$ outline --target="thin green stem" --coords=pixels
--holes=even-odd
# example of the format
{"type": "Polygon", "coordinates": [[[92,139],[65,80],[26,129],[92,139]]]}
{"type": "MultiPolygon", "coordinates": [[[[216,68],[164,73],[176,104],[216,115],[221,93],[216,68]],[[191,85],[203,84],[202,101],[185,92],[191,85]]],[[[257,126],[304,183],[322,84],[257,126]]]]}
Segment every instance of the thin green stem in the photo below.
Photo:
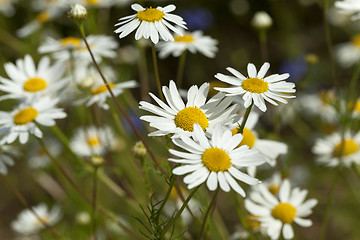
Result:
{"type": "Polygon", "coordinates": [[[157,61],[155,45],[156,44],[152,43],[152,53],[153,65],[155,78],[159,95],[161,99],[161,100],[165,101],[164,98],[163,94],[161,90],[161,84],[159,76],[157,61]]]}
{"type": "Polygon", "coordinates": [[[174,217],[169,221],[163,230],[161,234],[160,239],[164,239],[164,236],[171,226],[173,225],[184,210],[186,207],[188,203],[196,192],[199,188],[200,188],[201,184],[194,189],[193,190],[186,199],[185,201],[174,217]]]}
{"type": "Polygon", "coordinates": [[[21,203],[24,207],[30,210],[32,214],[33,214],[40,224],[44,225],[44,227],[50,231],[53,236],[57,238],[62,239],[61,235],[56,231],[56,229],[48,225],[30,206],[26,199],[16,187],[11,180],[7,177],[0,174],[4,178],[6,183],[10,188],[21,203]]]}
{"type": "Polygon", "coordinates": [[[360,178],[360,170],[358,165],[354,163],[352,164],[352,168],[358,177],[360,178]]]}
{"type": "Polygon", "coordinates": [[[244,206],[243,201],[242,199],[241,204],[238,198],[238,194],[234,193],[235,194],[235,199],[236,207],[239,219],[242,226],[246,229],[249,234],[249,238],[252,240],[256,240],[255,239],[253,232],[249,227],[244,216],[242,209],[244,206]]]}
{"type": "Polygon", "coordinates": [[[96,216],[97,202],[97,177],[98,167],[94,167],[93,178],[92,196],[93,205],[92,212],[93,231],[94,240],[97,240],[96,228],[97,228],[96,216]]]}
{"type": "MultiPolygon", "coordinates": [[[[156,159],[155,156],[134,124],[127,113],[122,106],[116,97],[111,89],[107,80],[103,74],[96,60],[86,39],[84,28],[82,24],[78,24],[79,29],[83,40],[85,44],[93,62],[93,63],[100,75],[112,98],[119,109],[123,115],[129,123],[139,140],[143,142],[144,146],[149,154],[152,160],[155,164],[156,166],[165,177],[169,177],[169,174],[161,167],[159,163],[156,159]]],[[[156,61],[156,57],[155,55],[155,59],[156,61]]]]}
{"type": "Polygon", "coordinates": [[[215,201],[217,197],[220,190],[220,188],[219,186],[214,194],[212,199],[205,213],[205,214],[202,225],[200,232],[200,234],[198,238],[198,240],[200,240],[204,237],[205,229],[207,221],[207,220],[209,217],[211,210],[213,207],[215,203],[215,201]]]}
{"type": "Polygon", "coordinates": [[[267,36],[266,29],[261,29],[259,32],[260,49],[261,53],[261,58],[263,62],[267,61],[268,59],[268,55],[267,40],[267,36]]]}
{"type": "Polygon", "coordinates": [[[339,172],[336,172],[336,175],[333,182],[329,193],[327,196],[327,200],[325,212],[324,217],[322,223],[319,240],[325,240],[326,238],[326,233],[329,219],[330,215],[331,207],[333,202],[335,190],[338,182],[339,176],[340,175],[339,172]]]}
{"type": "MultiPolygon", "coordinates": [[[[93,205],[93,201],[88,197],[85,194],[75,183],[75,182],[65,170],[57,160],[47,149],[42,139],[37,138],[44,151],[49,157],[53,162],[61,173],[72,187],[79,195],[81,197],[85,200],[88,204],[93,205]]],[[[111,219],[115,222],[128,234],[136,239],[140,239],[136,234],[122,223],[110,212],[101,207],[101,206],[97,205],[96,207],[97,211],[98,211],[105,216],[111,219]]]]}
{"type": "Polygon", "coordinates": [[[157,223],[159,219],[162,211],[168,200],[172,190],[173,190],[177,177],[176,175],[173,175],[169,178],[171,179],[169,185],[169,187],[165,197],[162,202],[158,211],[157,210],[157,214],[155,220],[157,223]]]}
{"type": "Polygon", "coordinates": [[[184,51],[181,55],[179,59],[178,69],[177,71],[176,84],[178,88],[181,88],[183,79],[185,63],[186,61],[186,57],[187,51],[184,51]]]}
{"type": "Polygon", "coordinates": [[[331,35],[330,31],[330,27],[328,21],[328,14],[329,4],[328,0],[324,0],[323,5],[323,18],[325,34],[327,48],[329,56],[331,67],[331,71],[333,80],[333,84],[336,89],[338,88],[338,84],[337,73],[336,65],[333,51],[333,47],[331,35]]]}
{"type": "Polygon", "coordinates": [[[241,133],[242,134],[247,120],[250,114],[252,108],[254,104],[254,102],[252,102],[250,106],[247,109],[245,114],[243,118],[243,120],[239,128],[238,133],[241,133]]]}

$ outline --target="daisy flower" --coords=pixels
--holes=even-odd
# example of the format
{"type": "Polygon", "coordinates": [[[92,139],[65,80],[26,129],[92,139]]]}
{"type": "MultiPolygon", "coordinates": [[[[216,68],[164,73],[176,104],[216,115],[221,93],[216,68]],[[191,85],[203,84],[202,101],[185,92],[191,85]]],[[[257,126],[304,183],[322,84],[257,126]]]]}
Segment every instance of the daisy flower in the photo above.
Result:
{"type": "Polygon", "coordinates": [[[235,115],[236,110],[236,105],[229,107],[232,102],[232,98],[226,98],[224,94],[219,93],[206,102],[207,95],[209,90],[209,83],[204,83],[199,88],[195,85],[190,88],[187,93],[187,103],[185,105],[177,89],[174,81],[170,79],[169,87],[163,86],[162,90],[168,104],[166,104],[152,93],[149,94],[157,103],[160,107],[154,105],[144,101],[140,101],[140,109],[148,111],[157,115],[157,116],[148,115],[140,117],[140,119],[149,122],[151,127],[158,129],[158,130],[149,134],[149,136],[163,136],[169,134],[174,134],[173,137],[177,137],[179,133],[185,133],[190,136],[193,132],[193,127],[194,123],[199,124],[203,130],[211,133],[217,123],[221,123],[225,124],[230,123],[235,115]]]}
{"type": "Polygon", "coordinates": [[[181,17],[170,13],[176,9],[175,5],[169,5],[165,7],[149,8],[145,8],[138,4],[132,4],[131,8],[138,13],[118,19],[121,21],[114,26],[121,26],[115,30],[115,33],[120,33],[119,38],[123,38],[129,34],[137,28],[138,28],[135,34],[135,39],[138,40],[142,37],[146,39],[150,38],[153,43],[157,44],[159,40],[159,35],[165,41],[173,41],[174,39],[168,28],[181,36],[184,35],[178,29],[169,23],[170,22],[182,28],[187,29],[185,25],[186,24],[181,17]]]}
{"type": "MultiPolygon", "coordinates": [[[[98,106],[108,111],[109,107],[109,106],[106,102],[107,98],[111,98],[111,96],[106,85],[101,81],[98,79],[96,83],[91,87],[91,96],[88,96],[82,99],[78,100],[74,103],[78,105],[81,104],[86,103],[87,108],[88,107],[96,103],[98,106]]],[[[124,82],[115,84],[110,82],[109,86],[115,96],[117,96],[124,92],[124,90],[130,88],[134,88],[138,86],[137,82],[133,80],[132,80],[124,82]]]]}
{"type": "Polygon", "coordinates": [[[51,226],[55,225],[61,218],[62,214],[61,210],[59,206],[53,206],[50,211],[47,206],[43,203],[31,208],[37,215],[37,216],[31,211],[28,209],[23,210],[11,224],[12,229],[18,233],[25,235],[28,235],[37,233],[41,230],[45,228],[44,224],[51,226]]]}
{"type": "Polygon", "coordinates": [[[318,164],[323,164],[328,167],[335,167],[341,165],[348,167],[350,167],[353,163],[360,164],[360,132],[354,135],[354,136],[348,132],[347,132],[343,141],[341,141],[341,137],[340,133],[335,133],[323,139],[318,139],[315,143],[314,147],[312,148],[312,152],[317,156],[316,160],[318,164]],[[343,152],[341,154],[341,147],[342,149],[343,152]]]}
{"type": "Polygon", "coordinates": [[[352,19],[355,20],[359,19],[360,17],[360,2],[357,0],[344,0],[342,1],[336,1],[335,3],[335,7],[342,11],[343,13],[353,15],[352,19]]]}
{"type": "Polygon", "coordinates": [[[83,157],[102,156],[108,151],[114,149],[116,145],[116,140],[113,132],[111,128],[107,126],[99,128],[94,126],[90,126],[86,128],[81,128],[77,129],[73,137],[70,142],[71,150],[76,154],[83,157]]]}
{"type": "MultiPolygon", "coordinates": [[[[254,128],[259,119],[259,115],[255,112],[251,112],[246,122],[242,135],[243,135],[243,139],[240,144],[240,146],[245,145],[249,146],[250,149],[254,149],[258,150],[268,164],[273,167],[276,163],[276,158],[281,154],[286,154],[288,149],[287,145],[281,142],[276,141],[272,140],[259,139],[258,135],[254,128]]],[[[232,131],[233,135],[237,133],[242,122],[244,118],[241,118],[236,124],[238,127],[233,128],[232,131]]]]}
{"type": "Polygon", "coordinates": [[[277,106],[278,105],[274,100],[287,104],[287,101],[283,98],[296,98],[289,93],[295,93],[295,84],[293,83],[282,81],[288,78],[290,74],[273,74],[264,78],[264,77],[270,66],[269,62],[265,62],[257,73],[255,65],[251,63],[247,64],[248,77],[246,77],[236,70],[229,67],[226,69],[235,76],[224,75],[219,73],[215,75],[216,78],[234,86],[229,88],[223,88],[215,87],[216,90],[224,92],[229,96],[243,95],[244,105],[247,109],[253,102],[261,111],[265,112],[267,108],[266,109],[265,101],[277,106]]]}
{"type": "Polygon", "coordinates": [[[194,124],[194,134],[192,139],[185,134],[180,134],[179,138],[173,138],[172,140],[175,145],[187,151],[185,152],[169,149],[171,154],[180,158],[180,159],[171,158],[167,159],[172,162],[184,164],[173,169],[173,174],[178,175],[187,175],[184,179],[184,183],[188,184],[189,189],[196,187],[206,181],[206,185],[210,191],[217,190],[218,184],[224,192],[229,192],[231,188],[245,198],[245,193],[236,180],[252,185],[260,183],[260,181],[240,171],[239,168],[260,165],[264,163],[264,159],[260,156],[256,150],[250,150],[246,145],[236,148],[244,137],[240,134],[232,135],[231,131],[224,129],[222,125],[218,124],[215,128],[210,140],[206,137],[205,133],[199,124],[194,124]]]}
{"type": "MultiPolygon", "coordinates": [[[[46,38],[44,42],[38,49],[38,53],[51,53],[51,56],[58,61],[65,62],[70,61],[72,57],[75,62],[81,62],[92,63],[92,60],[85,43],[81,38],[73,37],[69,36],[58,40],[56,40],[50,37],[46,38]]],[[[104,58],[114,58],[117,56],[116,49],[118,48],[118,44],[113,37],[104,35],[89,35],[86,39],[94,56],[96,61],[100,61],[104,58]]]]}
{"type": "Polygon", "coordinates": [[[357,99],[357,100],[354,107],[353,106],[352,115],[354,118],[360,118],[360,99],[357,99]]]}
{"type": "Polygon", "coordinates": [[[16,64],[10,63],[6,63],[4,67],[9,79],[0,77],[0,90],[8,93],[0,97],[0,100],[9,99],[20,99],[22,100],[31,99],[35,96],[41,96],[50,95],[57,92],[67,84],[69,78],[63,78],[62,76],[65,70],[64,64],[58,63],[51,66],[49,57],[45,57],[41,58],[37,67],[30,55],[26,55],[23,59],[17,59],[16,64]]]}
{"type": "Polygon", "coordinates": [[[42,133],[35,123],[46,126],[52,126],[56,124],[55,119],[61,119],[66,117],[66,113],[60,108],[56,108],[56,104],[58,103],[58,99],[52,99],[48,97],[45,97],[34,100],[33,102],[28,102],[20,104],[16,109],[9,113],[9,112],[0,111],[0,134],[2,135],[2,139],[0,140],[0,144],[9,143],[13,143],[18,137],[21,144],[25,144],[28,140],[29,136],[29,133],[34,135],[39,138],[42,138],[42,133]]]}
{"type": "Polygon", "coordinates": [[[18,151],[15,147],[7,145],[0,144],[0,174],[5,175],[7,175],[7,166],[5,165],[12,166],[14,165],[14,162],[13,157],[16,156],[20,155],[20,151],[18,151]]]}
{"type": "Polygon", "coordinates": [[[322,120],[328,123],[335,123],[338,119],[338,114],[334,106],[336,100],[336,96],[334,90],[321,90],[320,92],[312,94],[308,94],[299,96],[298,100],[300,107],[304,109],[300,112],[303,114],[315,115],[319,115],[322,120]]]}
{"type": "Polygon", "coordinates": [[[279,239],[281,233],[284,239],[291,239],[294,237],[294,233],[292,225],[293,222],[303,227],[308,227],[312,225],[312,221],[304,218],[308,216],[312,213],[312,209],[317,203],[317,199],[311,199],[304,201],[308,192],[307,190],[301,190],[298,188],[291,189],[290,182],[286,178],[281,185],[278,194],[274,196],[262,183],[254,187],[254,191],[250,193],[249,198],[245,199],[245,208],[260,221],[260,227],[266,228],[267,235],[272,239],[279,239]]]}
{"type": "Polygon", "coordinates": [[[16,0],[3,0],[1,1],[0,2],[0,12],[7,17],[10,17],[14,15],[15,11],[15,7],[13,5],[18,1],[16,0]]]}
{"type": "Polygon", "coordinates": [[[348,68],[359,62],[360,58],[360,34],[357,34],[351,38],[351,41],[337,45],[335,48],[335,56],[340,65],[344,68],[348,68]]]}
{"type": "Polygon", "coordinates": [[[179,57],[183,52],[187,50],[194,54],[197,52],[199,52],[206,56],[206,57],[213,58],[215,57],[215,53],[218,49],[216,45],[217,45],[218,41],[208,36],[203,35],[202,31],[196,31],[191,33],[189,32],[184,32],[182,36],[176,35],[174,37],[174,41],[161,42],[157,45],[159,52],[159,58],[165,58],[171,54],[175,57],[179,57]]]}
{"type": "MultiPolygon", "coordinates": [[[[28,155],[28,166],[33,169],[38,169],[47,167],[51,161],[51,160],[48,155],[44,150],[42,146],[37,142],[32,142],[29,148],[28,155]]],[[[63,149],[62,146],[59,141],[55,138],[45,138],[43,141],[45,145],[47,150],[51,153],[52,156],[57,157],[60,155],[63,149]]]]}

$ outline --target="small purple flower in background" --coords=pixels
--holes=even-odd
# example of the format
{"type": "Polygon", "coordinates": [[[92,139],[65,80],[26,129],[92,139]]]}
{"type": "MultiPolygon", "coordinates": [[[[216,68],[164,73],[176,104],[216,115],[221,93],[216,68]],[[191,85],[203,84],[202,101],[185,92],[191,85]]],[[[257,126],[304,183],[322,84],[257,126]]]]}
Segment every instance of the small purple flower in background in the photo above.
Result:
{"type": "Polygon", "coordinates": [[[213,23],[214,21],[214,17],[212,13],[206,8],[200,7],[194,7],[186,10],[183,10],[180,14],[183,18],[184,20],[187,24],[187,26],[190,31],[197,30],[205,30],[209,28],[213,23]]]}
{"type": "Polygon", "coordinates": [[[291,76],[287,79],[292,82],[296,82],[303,78],[306,73],[308,69],[308,65],[305,60],[305,56],[303,55],[302,55],[295,58],[286,60],[280,64],[279,71],[281,73],[289,73],[290,75],[291,76]]]}

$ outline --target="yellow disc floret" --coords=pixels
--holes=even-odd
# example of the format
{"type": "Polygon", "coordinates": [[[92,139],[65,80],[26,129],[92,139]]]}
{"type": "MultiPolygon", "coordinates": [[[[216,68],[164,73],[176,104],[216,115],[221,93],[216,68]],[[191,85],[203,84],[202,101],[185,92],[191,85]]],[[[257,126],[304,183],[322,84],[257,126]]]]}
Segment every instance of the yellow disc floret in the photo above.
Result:
{"type": "Polygon", "coordinates": [[[246,223],[248,228],[253,231],[259,229],[260,225],[260,223],[258,219],[259,219],[259,216],[251,215],[247,215],[245,218],[246,223]]]}
{"type": "Polygon", "coordinates": [[[212,147],[205,150],[202,155],[202,163],[203,163],[205,167],[207,167],[209,171],[215,172],[219,172],[219,171],[223,172],[228,170],[231,166],[231,160],[229,156],[225,151],[221,149],[216,147],[212,147]]]}
{"type": "MultiPolygon", "coordinates": [[[[106,85],[101,85],[103,86],[100,86],[96,88],[91,90],[91,93],[94,95],[102,93],[108,91],[108,89],[106,85]]],[[[114,84],[113,83],[109,83],[108,86],[109,86],[111,90],[112,89],[114,88],[114,84]]]]}
{"type": "Polygon", "coordinates": [[[185,131],[193,132],[193,125],[196,123],[200,125],[203,130],[205,130],[208,126],[208,120],[205,114],[197,107],[187,107],[178,112],[178,113],[175,117],[174,121],[176,126],[183,129],[185,131]]]}
{"type": "Polygon", "coordinates": [[[269,186],[268,185],[268,190],[274,195],[276,195],[277,194],[279,190],[279,186],[274,184],[269,186]]]}
{"type": "Polygon", "coordinates": [[[348,139],[350,140],[344,140],[341,144],[341,142],[336,145],[333,152],[333,155],[337,157],[340,157],[342,150],[342,155],[345,156],[352,154],[358,151],[359,149],[359,148],[358,144],[353,141],[354,140],[348,139]]]}
{"type": "Polygon", "coordinates": [[[139,11],[136,16],[140,21],[153,22],[162,20],[165,15],[163,12],[157,9],[151,7],[141,11],[139,11]]]}
{"type": "Polygon", "coordinates": [[[67,37],[65,38],[60,41],[61,45],[65,46],[67,45],[71,45],[69,44],[76,46],[80,44],[81,43],[81,39],[80,38],[72,37],[67,37]]]}
{"type": "Polygon", "coordinates": [[[239,146],[246,145],[250,147],[248,148],[252,148],[256,140],[256,138],[254,134],[253,135],[252,131],[246,128],[244,128],[243,131],[243,138],[239,145],[239,146]]]}
{"type": "Polygon", "coordinates": [[[49,221],[49,216],[45,216],[37,218],[35,222],[35,226],[41,226],[48,223],[49,221]]]}
{"type": "Polygon", "coordinates": [[[47,22],[49,20],[50,16],[45,12],[43,12],[39,13],[36,17],[36,20],[41,23],[47,22]]]}
{"type": "Polygon", "coordinates": [[[35,77],[36,78],[31,78],[26,81],[25,80],[24,87],[23,87],[25,91],[31,92],[35,92],[44,90],[47,86],[47,84],[45,80],[44,79],[35,77]]]}
{"type": "Polygon", "coordinates": [[[99,1],[97,0],[85,0],[86,3],[87,1],[87,3],[95,5],[98,4],[99,1]]]}
{"type": "Polygon", "coordinates": [[[99,145],[100,145],[100,141],[99,137],[95,136],[96,137],[92,137],[88,138],[88,139],[87,141],[89,146],[93,147],[99,145]]]}
{"type": "Polygon", "coordinates": [[[288,203],[280,203],[272,209],[271,215],[275,218],[281,221],[285,224],[289,224],[293,222],[293,220],[296,216],[296,211],[295,207],[288,203]]]}
{"type": "Polygon", "coordinates": [[[353,36],[351,40],[352,44],[357,47],[360,47],[360,34],[356,34],[358,35],[353,36]]]}
{"type": "Polygon", "coordinates": [[[263,80],[264,79],[254,78],[249,78],[245,80],[244,80],[241,86],[245,90],[252,93],[258,93],[258,94],[266,92],[268,89],[268,83],[263,80]]]}
{"type": "Polygon", "coordinates": [[[193,36],[189,34],[186,34],[182,36],[176,36],[174,37],[174,41],[179,42],[184,42],[189,43],[194,41],[194,40],[193,36]]]}
{"type": "Polygon", "coordinates": [[[29,107],[22,110],[21,110],[14,115],[14,123],[18,125],[23,125],[33,121],[37,116],[38,114],[37,110],[31,107],[29,107]]]}

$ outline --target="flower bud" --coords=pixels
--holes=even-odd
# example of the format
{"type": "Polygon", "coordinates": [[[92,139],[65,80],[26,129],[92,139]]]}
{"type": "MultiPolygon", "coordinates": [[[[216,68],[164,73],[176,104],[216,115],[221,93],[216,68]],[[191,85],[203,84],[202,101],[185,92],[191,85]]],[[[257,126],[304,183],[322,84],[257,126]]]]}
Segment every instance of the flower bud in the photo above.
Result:
{"type": "Polygon", "coordinates": [[[261,29],[266,29],[272,26],[273,21],[269,14],[263,11],[259,11],[261,12],[256,12],[253,18],[251,23],[254,28],[261,29]]]}
{"type": "Polygon", "coordinates": [[[146,156],[147,152],[146,148],[145,147],[141,141],[138,141],[134,146],[132,149],[132,150],[134,153],[136,157],[142,158],[146,156]]]}
{"type": "Polygon", "coordinates": [[[76,5],[72,5],[71,8],[70,12],[68,13],[69,15],[69,17],[73,18],[73,19],[82,21],[87,17],[87,13],[88,13],[86,9],[83,5],[79,4],[74,4],[76,5]]]}

